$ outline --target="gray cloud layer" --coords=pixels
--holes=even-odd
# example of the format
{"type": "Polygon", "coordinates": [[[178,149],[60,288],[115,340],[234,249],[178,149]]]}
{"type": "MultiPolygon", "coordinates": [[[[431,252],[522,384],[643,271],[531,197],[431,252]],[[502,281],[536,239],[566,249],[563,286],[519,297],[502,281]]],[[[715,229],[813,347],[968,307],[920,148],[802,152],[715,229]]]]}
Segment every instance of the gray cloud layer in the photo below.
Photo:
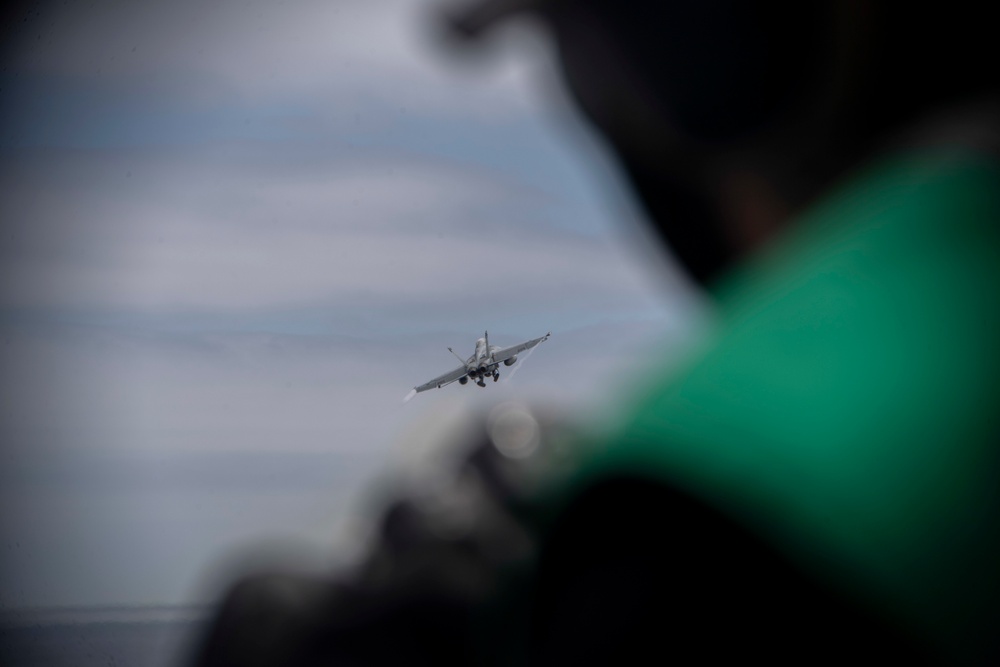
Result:
{"type": "Polygon", "coordinates": [[[568,144],[534,83],[546,77],[545,51],[531,34],[512,35],[519,48],[476,70],[460,70],[427,47],[427,4],[416,2],[117,3],[104,0],[84,6],[42,3],[8,36],[0,82],[0,396],[0,455],[0,606],[182,602],[210,594],[197,586],[207,567],[248,544],[287,539],[325,562],[349,541],[338,529],[368,511],[354,499],[429,416],[460,407],[477,410],[514,395],[572,407],[606,403],[607,392],[629,368],[660,364],[671,346],[650,353],[650,339],[684,340],[700,305],[680,281],[648,270],[619,236],[619,224],[634,215],[626,204],[604,198],[616,182],[595,177],[608,167],[586,146],[568,144]],[[453,367],[446,345],[466,354],[485,327],[499,345],[553,332],[513,382],[483,389],[455,386],[399,404],[407,389],[453,367]]]}

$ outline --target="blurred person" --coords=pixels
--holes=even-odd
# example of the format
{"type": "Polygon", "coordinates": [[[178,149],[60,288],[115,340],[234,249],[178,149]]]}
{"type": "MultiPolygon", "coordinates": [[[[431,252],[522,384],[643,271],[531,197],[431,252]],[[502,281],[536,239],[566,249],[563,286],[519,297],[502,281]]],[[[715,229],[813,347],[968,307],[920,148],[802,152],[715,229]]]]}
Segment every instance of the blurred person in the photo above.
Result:
{"type": "Polygon", "coordinates": [[[536,409],[507,405],[451,434],[457,452],[449,483],[390,501],[369,554],[357,569],[323,580],[280,573],[246,578],[228,594],[198,657],[201,665],[626,663],[649,659],[706,662],[759,658],[775,664],[865,662],[995,664],[1000,660],[1000,107],[995,47],[983,9],[966,1],[944,6],[857,0],[810,3],[734,1],[486,0],[466,3],[452,18],[457,33],[473,40],[502,20],[534,14],[553,38],[568,90],[594,128],[607,142],[668,248],[717,302],[719,323],[682,370],[651,374],[601,438],[575,431],[536,409]]]}

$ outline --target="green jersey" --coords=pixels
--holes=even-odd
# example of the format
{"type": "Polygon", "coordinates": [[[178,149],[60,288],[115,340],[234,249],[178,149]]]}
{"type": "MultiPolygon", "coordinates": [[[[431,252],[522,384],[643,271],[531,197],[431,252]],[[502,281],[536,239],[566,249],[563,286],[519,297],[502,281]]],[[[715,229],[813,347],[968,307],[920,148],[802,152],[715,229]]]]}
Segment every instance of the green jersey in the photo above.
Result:
{"type": "Polygon", "coordinates": [[[956,152],[929,152],[886,160],[856,177],[806,215],[786,238],[723,282],[716,293],[721,318],[705,349],[681,371],[653,382],[609,439],[595,445],[568,488],[575,489],[619,473],[669,483],[734,518],[817,577],[929,639],[947,655],[981,654],[1000,628],[1000,162],[995,157],[956,152]]]}

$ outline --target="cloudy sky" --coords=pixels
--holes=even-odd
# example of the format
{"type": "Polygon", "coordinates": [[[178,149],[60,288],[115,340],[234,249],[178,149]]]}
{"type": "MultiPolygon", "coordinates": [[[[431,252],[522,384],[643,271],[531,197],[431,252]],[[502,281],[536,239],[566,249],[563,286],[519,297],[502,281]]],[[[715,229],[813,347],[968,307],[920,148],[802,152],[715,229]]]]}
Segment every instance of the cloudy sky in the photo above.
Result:
{"type": "Polygon", "coordinates": [[[478,410],[515,395],[577,411],[605,408],[630,385],[630,374],[688,338],[703,306],[666,262],[655,263],[626,190],[596,141],[565,107],[543,40],[529,25],[502,31],[483,55],[461,57],[432,40],[436,4],[414,0],[303,0],[43,3],[11,13],[3,28],[0,117],[0,610],[53,605],[176,604],[212,597],[207,575],[252,552],[322,565],[351,550],[352,528],[365,515],[364,493],[406,449],[415,432],[445,415],[478,410]],[[553,333],[511,380],[485,389],[455,385],[401,402],[408,389],[454,367],[448,345],[466,356],[485,328],[497,345],[553,333]]]}

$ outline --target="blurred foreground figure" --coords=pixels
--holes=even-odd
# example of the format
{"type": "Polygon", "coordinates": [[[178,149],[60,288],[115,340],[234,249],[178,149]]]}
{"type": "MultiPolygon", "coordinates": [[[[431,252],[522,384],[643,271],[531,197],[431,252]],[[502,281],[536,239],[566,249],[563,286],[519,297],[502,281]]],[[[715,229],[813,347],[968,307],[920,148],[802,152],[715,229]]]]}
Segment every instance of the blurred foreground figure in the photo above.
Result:
{"type": "Polygon", "coordinates": [[[972,3],[833,2],[510,0],[468,4],[453,23],[470,40],[501,20],[532,13],[550,29],[570,91],[594,127],[607,139],[668,247],[719,303],[718,328],[682,372],[652,378],[605,436],[578,435],[521,406],[502,406],[480,425],[454,436],[465,444],[446,485],[390,504],[369,559],[356,571],[322,581],[283,575],[246,579],[227,598],[201,655],[201,665],[351,664],[633,664],[641,659],[708,663],[759,658],[771,663],[1000,664],[1000,94],[991,24],[972,3]]]}

